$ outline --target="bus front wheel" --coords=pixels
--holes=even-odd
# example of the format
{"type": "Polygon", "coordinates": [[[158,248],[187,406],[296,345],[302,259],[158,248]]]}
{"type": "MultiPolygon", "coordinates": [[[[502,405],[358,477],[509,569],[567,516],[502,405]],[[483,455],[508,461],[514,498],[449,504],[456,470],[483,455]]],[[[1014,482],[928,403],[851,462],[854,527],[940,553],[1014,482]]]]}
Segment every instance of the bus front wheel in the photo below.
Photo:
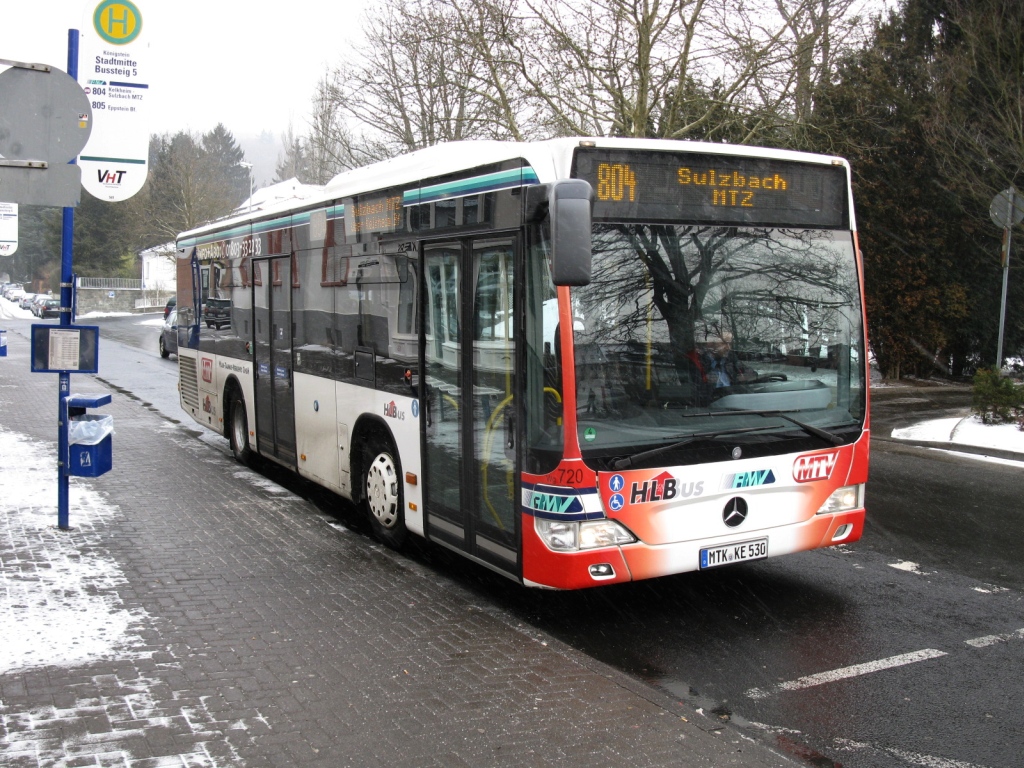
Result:
{"type": "Polygon", "coordinates": [[[403,508],[403,494],[400,465],[397,452],[390,443],[379,438],[374,438],[368,443],[363,475],[364,503],[375,537],[387,546],[397,549],[401,547],[407,536],[403,508]]]}

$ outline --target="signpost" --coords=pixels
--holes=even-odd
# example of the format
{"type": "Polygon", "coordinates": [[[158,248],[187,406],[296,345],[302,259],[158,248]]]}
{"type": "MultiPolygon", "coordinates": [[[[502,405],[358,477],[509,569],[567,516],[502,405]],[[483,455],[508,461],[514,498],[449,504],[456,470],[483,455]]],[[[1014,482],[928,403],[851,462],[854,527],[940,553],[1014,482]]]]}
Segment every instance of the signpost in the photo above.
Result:
{"type": "MultiPolygon", "coordinates": [[[[76,29],[68,30],[68,74],[49,66],[0,60],[12,68],[0,73],[0,164],[0,200],[63,208],[61,258],[61,306],[58,326],[33,326],[33,372],[58,372],[58,529],[69,530],[69,475],[97,476],[111,469],[110,438],[90,429],[91,435],[69,439],[69,421],[80,427],[90,419],[85,409],[110,403],[110,395],[70,396],[70,373],[97,372],[98,328],[73,325],[73,276],[72,271],[74,212],[83,186],[98,199],[109,201],[127,200],[141,189],[147,177],[149,134],[144,115],[149,84],[145,66],[148,45],[142,40],[143,18],[132,0],[100,0],[88,10],[85,36],[76,29]],[[82,76],[86,88],[79,86],[79,49],[84,41],[85,61],[82,76]],[[75,160],[88,144],[88,153],[75,160]]],[[[0,203],[0,244],[12,254],[17,245],[17,204],[0,203]],[[13,219],[13,237],[5,220],[13,219]]],[[[6,351],[5,339],[0,331],[0,346],[6,351]]]]}
{"type": "Polygon", "coordinates": [[[86,152],[78,158],[82,173],[82,186],[97,199],[114,202],[129,199],[143,187],[148,173],[149,133],[147,111],[150,89],[148,62],[149,47],[144,34],[143,18],[138,6],[130,0],[95,0],[88,5],[81,42],[82,64],[79,70],[79,80],[89,99],[94,118],[93,133],[86,152]]]}
{"type": "Polygon", "coordinates": [[[996,195],[990,206],[990,216],[992,221],[1004,231],[1003,239],[1002,260],[1003,275],[996,362],[997,368],[1001,370],[1003,362],[1003,347],[1006,305],[1008,286],[1008,275],[1012,235],[1012,227],[1024,219],[1024,197],[1013,186],[996,195]]]}

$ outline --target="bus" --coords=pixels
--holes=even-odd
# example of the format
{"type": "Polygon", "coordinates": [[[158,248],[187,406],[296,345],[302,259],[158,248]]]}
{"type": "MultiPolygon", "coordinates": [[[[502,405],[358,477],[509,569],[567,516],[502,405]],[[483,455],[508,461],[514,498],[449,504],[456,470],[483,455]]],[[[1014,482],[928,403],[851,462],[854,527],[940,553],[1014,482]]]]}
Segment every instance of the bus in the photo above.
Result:
{"type": "Polygon", "coordinates": [[[869,450],[867,355],[862,277],[848,163],[839,158],[771,149],[665,140],[561,138],[530,143],[466,142],[443,144],[342,173],[324,187],[302,187],[289,197],[183,233],[176,242],[180,401],[194,420],[223,434],[239,462],[261,456],[327,488],[364,509],[375,536],[394,548],[418,535],[530,587],[573,589],[700,570],[857,541],[862,534],[869,450]]]}

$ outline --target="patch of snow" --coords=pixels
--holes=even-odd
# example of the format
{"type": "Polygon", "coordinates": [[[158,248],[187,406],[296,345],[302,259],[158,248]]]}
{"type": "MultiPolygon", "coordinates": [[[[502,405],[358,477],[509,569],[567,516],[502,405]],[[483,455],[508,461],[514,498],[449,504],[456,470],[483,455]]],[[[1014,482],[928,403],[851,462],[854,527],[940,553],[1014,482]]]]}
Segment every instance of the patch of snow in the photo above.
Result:
{"type": "Polygon", "coordinates": [[[106,312],[95,311],[75,316],[79,319],[91,319],[95,318],[118,317],[132,316],[135,313],[127,312],[106,312]]]}
{"type": "Polygon", "coordinates": [[[919,564],[909,561],[901,561],[901,562],[889,564],[890,567],[919,575],[926,575],[921,572],[919,564]]]}
{"type": "Polygon", "coordinates": [[[953,448],[958,444],[1009,451],[1024,454],[1024,433],[1014,424],[986,425],[976,415],[964,418],[948,418],[931,420],[919,423],[911,427],[893,430],[892,435],[893,439],[916,440],[934,442],[949,442],[953,448]]]}
{"type": "Polygon", "coordinates": [[[0,429],[0,521],[0,659],[0,673],[40,666],[70,666],[101,659],[143,657],[143,642],[134,630],[149,618],[144,610],[126,610],[117,590],[127,583],[117,562],[89,544],[97,527],[108,525],[120,512],[86,484],[73,480],[70,489],[69,504],[71,532],[57,531],[56,450],[21,435],[0,429]]]}

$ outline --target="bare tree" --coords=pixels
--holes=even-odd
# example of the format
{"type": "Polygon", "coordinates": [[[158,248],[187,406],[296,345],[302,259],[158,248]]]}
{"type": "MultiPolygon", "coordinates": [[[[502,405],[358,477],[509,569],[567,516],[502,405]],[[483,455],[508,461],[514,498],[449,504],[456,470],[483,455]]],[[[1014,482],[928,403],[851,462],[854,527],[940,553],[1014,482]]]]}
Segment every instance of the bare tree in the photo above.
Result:
{"type": "Polygon", "coordinates": [[[524,112],[522,100],[506,59],[507,44],[513,35],[509,9],[475,4],[465,0],[387,0],[366,30],[366,42],[344,61],[322,77],[315,96],[310,140],[312,152],[323,166],[338,170],[360,165],[441,142],[478,138],[520,139],[525,137],[518,123],[524,112]]]}
{"type": "Polygon", "coordinates": [[[390,0],[368,23],[366,44],[322,79],[315,101],[313,135],[327,147],[347,165],[356,165],[444,141],[479,138],[523,140],[561,135],[604,135],[721,140],[753,142],[810,119],[814,88],[829,77],[836,56],[856,39],[861,9],[869,0],[498,0],[390,0]],[[337,126],[356,125],[356,140],[337,126]]]}

